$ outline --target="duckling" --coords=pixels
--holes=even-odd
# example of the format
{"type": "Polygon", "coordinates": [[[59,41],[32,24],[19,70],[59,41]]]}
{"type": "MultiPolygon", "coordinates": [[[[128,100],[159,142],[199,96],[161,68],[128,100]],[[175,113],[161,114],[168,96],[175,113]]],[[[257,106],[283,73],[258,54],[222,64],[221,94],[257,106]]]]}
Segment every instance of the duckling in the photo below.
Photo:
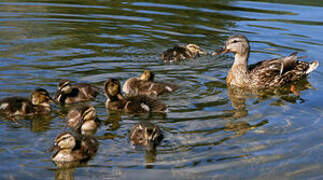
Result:
{"type": "Polygon", "coordinates": [[[127,96],[142,95],[149,95],[147,96],[153,95],[158,96],[164,93],[168,93],[173,92],[178,88],[176,86],[171,84],[158,82],[154,82],[154,73],[150,70],[145,70],[141,76],[128,79],[123,86],[123,92],[125,92],[127,96]]]}
{"type": "Polygon", "coordinates": [[[262,61],[252,65],[248,66],[248,60],[250,51],[250,47],[248,39],[244,36],[240,34],[230,36],[226,42],[225,47],[222,51],[217,53],[213,53],[212,55],[217,55],[225,53],[231,52],[235,54],[235,59],[233,64],[226,78],[227,85],[232,85],[237,87],[256,88],[261,89],[273,87],[279,87],[291,82],[299,80],[305,77],[318,67],[319,63],[318,61],[308,62],[297,60],[297,52],[293,53],[289,56],[262,61]]]}
{"type": "Polygon", "coordinates": [[[141,95],[128,97],[124,97],[121,93],[121,86],[119,81],[115,79],[110,79],[105,82],[104,87],[107,98],[106,104],[105,105],[107,109],[112,110],[122,110],[127,113],[137,113],[158,112],[166,112],[167,110],[167,105],[156,99],[153,99],[149,97],[141,95]]]}
{"type": "Polygon", "coordinates": [[[99,126],[99,122],[96,116],[96,111],[94,107],[93,106],[83,105],[85,106],[78,107],[70,110],[66,117],[67,125],[73,128],[78,132],[81,132],[81,134],[89,135],[93,135],[99,126]]]}
{"type": "Polygon", "coordinates": [[[145,146],[147,151],[151,151],[154,150],[157,145],[162,141],[163,137],[163,136],[162,132],[158,126],[151,123],[146,122],[144,123],[140,123],[131,128],[129,136],[132,145],[133,144],[138,145],[145,146]]]}
{"type": "Polygon", "coordinates": [[[50,112],[51,108],[49,103],[55,103],[55,102],[50,96],[46,89],[41,88],[37,88],[32,92],[31,97],[30,99],[23,97],[8,97],[1,100],[0,101],[0,112],[11,116],[20,115],[29,115],[42,114],[46,114],[50,112]]]}
{"type": "Polygon", "coordinates": [[[55,99],[61,104],[70,104],[94,99],[99,93],[99,89],[96,87],[89,84],[83,83],[79,84],[71,85],[71,82],[68,80],[60,80],[58,84],[58,90],[56,94],[55,99]]]}
{"type": "Polygon", "coordinates": [[[99,144],[97,140],[93,137],[88,136],[84,136],[78,137],[69,132],[66,132],[62,133],[57,136],[53,147],[48,150],[50,151],[54,151],[54,154],[53,154],[51,159],[57,164],[61,163],[74,162],[86,162],[92,158],[96,153],[98,149],[99,144]]]}
{"type": "Polygon", "coordinates": [[[174,62],[183,60],[193,58],[199,57],[201,55],[205,55],[208,53],[202,50],[201,50],[199,46],[195,44],[189,44],[185,46],[180,45],[176,45],[176,46],[165,51],[161,54],[161,59],[165,62],[174,62]]]}

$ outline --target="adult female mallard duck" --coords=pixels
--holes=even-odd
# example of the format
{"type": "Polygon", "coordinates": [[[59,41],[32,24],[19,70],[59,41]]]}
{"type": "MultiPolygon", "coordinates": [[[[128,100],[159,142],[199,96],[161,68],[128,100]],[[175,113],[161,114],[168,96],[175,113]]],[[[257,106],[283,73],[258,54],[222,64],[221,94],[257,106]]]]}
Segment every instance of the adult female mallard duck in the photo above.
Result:
{"type": "Polygon", "coordinates": [[[92,106],[87,105],[83,105],[70,110],[67,115],[66,117],[67,125],[75,129],[76,131],[86,135],[93,135],[98,127],[99,127],[99,122],[96,115],[96,111],[94,107],[92,106]]]}
{"type": "Polygon", "coordinates": [[[199,46],[195,44],[189,44],[185,46],[180,45],[176,45],[176,46],[165,51],[161,54],[161,59],[165,62],[174,62],[183,60],[193,58],[199,57],[200,55],[204,55],[208,53],[202,50],[201,50],[199,46]]]}
{"type": "Polygon", "coordinates": [[[131,128],[129,136],[131,144],[145,146],[147,151],[151,151],[154,150],[157,145],[162,141],[163,137],[163,136],[162,132],[158,126],[151,123],[145,122],[146,123],[141,123],[137,124],[131,128]]]}
{"type": "Polygon", "coordinates": [[[31,97],[30,99],[23,97],[8,97],[1,100],[0,101],[0,112],[6,114],[10,116],[21,115],[27,115],[44,114],[48,113],[52,110],[49,103],[54,103],[55,101],[51,98],[49,94],[45,89],[41,88],[37,88],[32,92],[31,97]]]}
{"type": "Polygon", "coordinates": [[[96,153],[98,149],[99,144],[97,140],[93,137],[87,136],[75,136],[71,133],[69,132],[65,132],[63,133],[62,133],[57,136],[53,147],[48,150],[50,151],[54,151],[54,154],[52,156],[52,160],[57,164],[72,162],[85,162],[91,159],[96,153]]]}
{"type": "Polygon", "coordinates": [[[70,104],[94,99],[99,93],[99,89],[96,87],[89,84],[84,83],[71,85],[71,82],[68,80],[61,80],[58,84],[58,90],[55,96],[55,99],[61,104],[70,104]]]}
{"type": "Polygon", "coordinates": [[[289,56],[262,61],[252,65],[248,66],[248,61],[250,49],[249,42],[245,36],[238,34],[239,35],[234,35],[228,38],[226,42],[225,47],[221,52],[212,54],[215,55],[231,52],[235,54],[235,59],[233,64],[226,78],[227,84],[239,87],[254,88],[261,88],[259,89],[274,87],[279,87],[286,84],[300,79],[305,77],[319,66],[319,61],[307,62],[297,60],[296,53],[293,53],[289,56]]]}
{"type": "Polygon", "coordinates": [[[154,82],[154,73],[150,70],[145,70],[141,76],[128,79],[123,86],[122,90],[126,93],[125,94],[129,96],[140,95],[149,95],[147,96],[153,95],[157,96],[162,94],[165,93],[169,93],[175,91],[177,87],[174,85],[166,83],[158,82],[154,82]]]}
{"type": "Polygon", "coordinates": [[[140,95],[136,96],[124,97],[121,93],[121,86],[119,81],[115,79],[110,79],[105,82],[104,87],[107,98],[106,104],[106,108],[110,110],[122,110],[127,113],[137,113],[158,112],[166,112],[167,110],[167,105],[156,99],[153,99],[147,96],[140,95]]]}

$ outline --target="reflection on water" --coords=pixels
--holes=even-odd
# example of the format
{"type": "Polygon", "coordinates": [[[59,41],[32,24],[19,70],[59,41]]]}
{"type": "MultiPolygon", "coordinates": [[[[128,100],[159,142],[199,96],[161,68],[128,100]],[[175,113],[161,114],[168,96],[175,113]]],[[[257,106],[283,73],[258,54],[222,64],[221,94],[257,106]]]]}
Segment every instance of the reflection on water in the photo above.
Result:
{"type": "Polygon", "coordinates": [[[51,154],[46,152],[56,135],[66,130],[71,130],[66,126],[65,118],[68,108],[54,106],[54,111],[50,116],[18,119],[16,123],[4,117],[0,118],[0,133],[2,138],[0,144],[1,178],[8,179],[55,177],[59,179],[102,178],[131,178],[140,174],[142,178],[244,178],[283,177],[304,179],[321,176],[322,163],[321,122],[323,114],[321,102],[322,96],[321,88],[322,70],[320,65],[306,80],[298,82],[295,86],[300,96],[290,93],[289,87],[270,92],[252,93],[226,86],[225,78],[233,60],[231,56],[212,57],[204,56],[194,60],[173,64],[164,64],[159,58],[160,53],[176,44],[196,43],[204,50],[213,51],[222,46],[227,37],[233,33],[242,33],[250,39],[251,49],[250,64],[263,60],[287,55],[297,50],[300,56],[307,56],[306,61],[317,59],[321,61],[323,14],[321,1],[301,1],[286,0],[278,2],[269,0],[257,1],[160,1],[89,1],[85,2],[73,1],[66,2],[51,0],[44,2],[30,2],[18,0],[0,2],[0,97],[17,95],[27,97],[34,88],[41,87],[47,89],[53,97],[58,80],[67,78],[74,82],[85,82],[93,84],[101,88],[101,93],[90,105],[94,106],[102,123],[95,134],[100,144],[97,155],[83,167],[49,170],[57,167],[50,161],[51,154]],[[181,87],[174,93],[161,96],[161,100],[169,105],[169,112],[164,115],[155,114],[136,116],[106,111],[104,104],[106,98],[103,92],[103,83],[110,78],[117,78],[123,84],[126,79],[140,75],[144,69],[150,69],[155,72],[158,80],[175,84],[181,87]],[[130,128],[141,121],[148,121],[158,125],[164,133],[165,138],[155,152],[149,153],[131,148],[128,138],[130,128]]]}

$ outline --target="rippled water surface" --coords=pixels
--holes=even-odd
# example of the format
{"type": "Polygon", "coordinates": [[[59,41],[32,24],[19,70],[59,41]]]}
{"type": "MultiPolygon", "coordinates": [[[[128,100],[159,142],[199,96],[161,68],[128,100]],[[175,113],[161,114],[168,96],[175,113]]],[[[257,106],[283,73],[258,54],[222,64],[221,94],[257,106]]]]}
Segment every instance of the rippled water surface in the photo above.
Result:
{"type": "Polygon", "coordinates": [[[28,96],[32,90],[38,87],[46,88],[53,96],[59,79],[70,79],[74,82],[85,82],[94,84],[102,88],[104,82],[109,78],[117,78],[123,83],[128,78],[140,75],[145,68],[155,71],[157,81],[177,83],[181,88],[173,94],[164,95],[160,98],[169,105],[169,112],[165,115],[154,114],[142,116],[132,116],[108,113],[103,106],[106,99],[103,93],[91,104],[95,106],[102,124],[95,135],[100,143],[98,154],[84,166],[70,169],[58,169],[50,160],[51,153],[46,152],[58,134],[69,129],[65,126],[64,113],[61,107],[55,105],[53,114],[48,116],[21,120],[15,123],[2,116],[0,120],[0,172],[0,179],[92,178],[155,178],[159,179],[174,178],[248,178],[259,179],[272,177],[277,178],[323,178],[322,106],[323,92],[323,72],[322,65],[305,80],[297,83],[301,94],[300,99],[287,92],[261,98],[253,96],[238,99],[230,96],[224,79],[233,61],[232,54],[219,57],[204,56],[197,59],[176,64],[164,64],[159,57],[160,53],[176,44],[196,43],[209,52],[223,46],[227,37],[235,33],[242,33],[249,38],[252,50],[249,62],[254,63],[260,60],[284,56],[296,51],[308,61],[316,59],[322,64],[323,33],[323,2],[314,0],[304,1],[294,0],[272,1],[191,1],[187,0],[177,1],[110,1],[102,0],[80,1],[60,1],[56,0],[34,1],[5,0],[0,2],[0,98],[14,95],[28,96]],[[150,154],[141,149],[134,149],[129,145],[128,132],[131,127],[141,121],[148,121],[159,125],[164,133],[165,138],[155,154],[150,154]],[[228,128],[233,124],[238,128],[228,128]]]}

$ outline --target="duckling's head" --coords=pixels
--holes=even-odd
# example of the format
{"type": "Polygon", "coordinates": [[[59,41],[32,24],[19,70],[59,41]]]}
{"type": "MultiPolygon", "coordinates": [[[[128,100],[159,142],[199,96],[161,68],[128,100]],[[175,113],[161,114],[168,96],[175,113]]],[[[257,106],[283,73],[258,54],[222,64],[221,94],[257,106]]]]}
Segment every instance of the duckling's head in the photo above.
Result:
{"type": "Polygon", "coordinates": [[[94,107],[92,106],[84,106],[83,108],[82,106],[81,113],[83,123],[87,121],[95,120],[96,118],[96,111],[94,107]]]}
{"type": "Polygon", "coordinates": [[[155,74],[150,70],[145,70],[141,76],[140,77],[141,80],[146,81],[153,81],[154,79],[155,74]]]}
{"type": "Polygon", "coordinates": [[[60,80],[58,84],[58,91],[65,94],[68,94],[72,92],[72,88],[71,83],[69,80],[60,80]]]}
{"type": "Polygon", "coordinates": [[[76,140],[74,136],[69,132],[64,132],[57,136],[57,138],[56,138],[54,146],[59,148],[60,149],[68,149],[72,150],[76,145],[76,140]]]}
{"type": "Polygon", "coordinates": [[[56,102],[52,99],[47,91],[48,90],[46,90],[42,88],[38,88],[36,89],[32,92],[31,97],[32,104],[36,105],[40,105],[44,103],[49,103],[49,102],[53,103],[56,102]]]}
{"type": "Polygon", "coordinates": [[[199,46],[195,44],[189,44],[185,46],[187,47],[186,48],[193,54],[207,54],[207,52],[206,52],[202,50],[201,50],[199,46]]]}
{"type": "Polygon", "coordinates": [[[161,133],[161,131],[158,127],[158,126],[148,123],[144,123],[146,124],[139,124],[138,128],[138,132],[136,132],[140,134],[143,133],[143,139],[140,139],[140,141],[143,141],[139,143],[145,146],[147,151],[153,151],[155,148],[160,142],[163,136],[161,133]]]}
{"type": "Polygon", "coordinates": [[[226,42],[225,46],[221,51],[217,53],[213,53],[212,55],[217,55],[225,53],[231,52],[235,54],[238,54],[242,56],[247,55],[249,55],[250,47],[248,39],[243,35],[241,34],[237,34],[229,37],[226,42]]]}
{"type": "Polygon", "coordinates": [[[115,97],[121,93],[121,87],[120,82],[116,79],[110,79],[106,81],[104,85],[105,92],[107,97],[111,99],[111,98],[115,97]]]}

